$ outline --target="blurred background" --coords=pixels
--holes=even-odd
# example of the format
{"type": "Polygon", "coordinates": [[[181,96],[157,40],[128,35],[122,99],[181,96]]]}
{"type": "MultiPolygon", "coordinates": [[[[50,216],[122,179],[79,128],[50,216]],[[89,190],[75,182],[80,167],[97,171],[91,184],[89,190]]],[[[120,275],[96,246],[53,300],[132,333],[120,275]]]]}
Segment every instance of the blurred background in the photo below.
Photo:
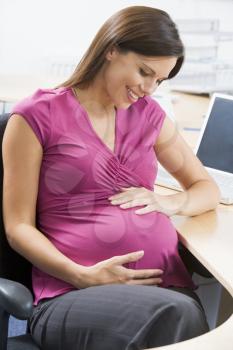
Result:
{"type": "MultiPolygon", "coordinates": [[[[52,0],[48,1],[20,0],[0,0],[0,80],[12,84],[12,78],[15,83],[15,89],[21,81],[20,77],[25,76],[25,84],[32,84],[33,87],[52,86],[65,80],[72,72],[91,42],[97,31],[106,19],[119,9],[133,5],[143,5],[161,8],[169,13],[177,25],[186,47],[186,61],[179,76],[170,82],[171,87],[176,90],[197,93],[210,93],[217,91],[233,93],[233,23],[232,19],[233,7],[233,0],[159,0],[141,1],[121,0],[113,1],[101,0],[97,2],[89,0],[83,2],[75,0],[58,1],[52,0]],[[35,84],[31,83],[32,78],[35,84]]],[[[21,98],[20,91],[17,96],[21,98]]]]}

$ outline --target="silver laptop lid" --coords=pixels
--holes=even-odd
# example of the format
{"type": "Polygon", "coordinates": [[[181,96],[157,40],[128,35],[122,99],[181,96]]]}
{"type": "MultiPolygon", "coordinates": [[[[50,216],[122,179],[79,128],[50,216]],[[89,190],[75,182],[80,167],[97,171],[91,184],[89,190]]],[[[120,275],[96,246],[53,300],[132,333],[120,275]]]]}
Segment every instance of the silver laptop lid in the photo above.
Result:
{"type": "Polygon", "coordinates": [[[206,167],[212,168],[233,174],[233,96],[216,93],[212,95],[206,117],[203,124],[195,150],[196,155],[206,167]]]}

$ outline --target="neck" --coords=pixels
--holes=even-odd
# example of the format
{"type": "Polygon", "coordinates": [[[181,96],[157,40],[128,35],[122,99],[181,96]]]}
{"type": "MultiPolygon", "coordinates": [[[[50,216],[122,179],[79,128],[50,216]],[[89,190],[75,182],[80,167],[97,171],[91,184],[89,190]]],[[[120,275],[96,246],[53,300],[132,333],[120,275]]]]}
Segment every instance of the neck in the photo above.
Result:
{"type": "Polygon", "coordinates": [[[89,111],[92,111],[96,114],[94,115],[99,114],[103,115],[103,112],[105,115],[113,112],[115,108],[110,98],[107,94],[105,89],[104,86],[105,85],[104,80],[99,77],[97,77],[88,88],[81,88],[75,87],[73,88],[77,98],[81,105],[85,106],[89,111]]]}

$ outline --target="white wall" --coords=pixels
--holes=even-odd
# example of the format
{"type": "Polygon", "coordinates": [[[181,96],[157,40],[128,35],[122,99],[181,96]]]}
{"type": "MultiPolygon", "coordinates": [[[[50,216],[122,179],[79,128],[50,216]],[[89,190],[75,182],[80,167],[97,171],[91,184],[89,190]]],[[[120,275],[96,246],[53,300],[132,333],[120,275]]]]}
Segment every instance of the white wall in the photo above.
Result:
{"type": "Polygon", "coordinates": [[[146,5],[161,8],[168,12],[174,20],[181,18],[221,18],[221,28],[224,30],[233,30],[233,23],[232,19],[233,7],[233,0],[148,0],[143,1],[121,0],[110,1],[108,0],[86,0],[82,2],[78,0],[68,0],[64,1],[52,0],[0,0],[0,74],[42,74],[48,65],[48,57],[52,60],[57,56],[72,57],[74,62],[76,63],[89,45],[96,32],[105,20],[116,11],[122,8],[133,5],[146,5]]]}

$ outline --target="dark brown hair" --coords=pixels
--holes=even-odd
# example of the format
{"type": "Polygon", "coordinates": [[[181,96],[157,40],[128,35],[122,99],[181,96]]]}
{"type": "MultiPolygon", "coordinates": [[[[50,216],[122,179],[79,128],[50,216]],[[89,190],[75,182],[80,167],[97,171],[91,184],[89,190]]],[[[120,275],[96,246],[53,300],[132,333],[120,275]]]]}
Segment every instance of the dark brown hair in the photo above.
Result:
{"type": "Polygon", "coordinates": [[[146,56],[170,56],[177,57],[177,61],[175,66],[169,74],[169,79],[175,76],[179,71],[182,65],[184,58],[184,48],[175,24],[170,17],[165,11],[151,7],[141,6],[132,6],[123,9],[111,16],[103,25],[97,33],[94,39],[86,52],[69,79],[56,87],[71,87],[75,86],[84,87],[88,87],[102,67],[106,61],[105,56],[110,49],[115,46],[122,53],[132,52],[146,56]]]}

